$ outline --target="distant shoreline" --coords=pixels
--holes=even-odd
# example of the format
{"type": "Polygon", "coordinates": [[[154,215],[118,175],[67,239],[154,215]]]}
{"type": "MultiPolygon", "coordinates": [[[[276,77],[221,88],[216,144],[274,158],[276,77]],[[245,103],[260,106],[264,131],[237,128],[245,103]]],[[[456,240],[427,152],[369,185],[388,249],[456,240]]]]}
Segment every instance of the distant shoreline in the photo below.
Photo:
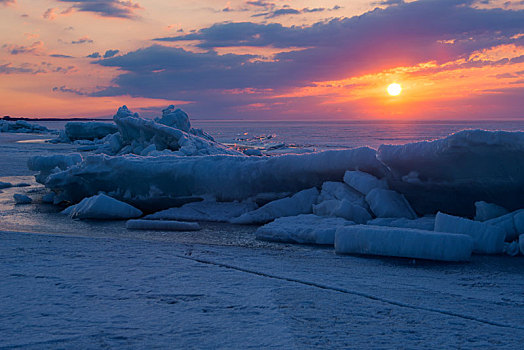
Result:
{"type": "Polygon", "coordinates": [[[20,120],[27,121],[78,121],[112,121],[112,119],[104,118],[37,118],[19,117],[15,117],[5,116],[0,120],[12,121],[16,121],[20,120]]]}

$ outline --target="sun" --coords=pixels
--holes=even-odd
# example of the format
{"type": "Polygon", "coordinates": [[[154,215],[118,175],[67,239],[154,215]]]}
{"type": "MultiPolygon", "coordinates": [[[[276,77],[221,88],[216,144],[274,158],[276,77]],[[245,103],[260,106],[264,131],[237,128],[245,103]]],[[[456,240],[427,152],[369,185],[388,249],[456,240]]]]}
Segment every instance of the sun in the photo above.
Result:
{"type": "Polygon", "coordinates": [[[402,92],[402,88],[400,84],[396,83],[392,83],[387,87],[387,91],[389,95],[393,96],[397,96],[402,92]]]}

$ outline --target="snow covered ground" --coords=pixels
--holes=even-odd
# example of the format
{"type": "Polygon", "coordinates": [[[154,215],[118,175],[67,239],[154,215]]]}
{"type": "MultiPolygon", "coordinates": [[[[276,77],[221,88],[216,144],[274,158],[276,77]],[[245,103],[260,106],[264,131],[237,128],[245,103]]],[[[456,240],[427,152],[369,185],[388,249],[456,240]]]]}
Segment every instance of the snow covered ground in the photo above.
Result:
{"type": "Polygon", "coordinates": [[[440,263],[408,259],[337,256],[332,249],[256,241],[254,233],[258,227],[201,222],[201,231],[189,232],[137,231],[125,229],[125,222],[75,221],[60,213],[58,206],[38,204],[45,191],[24,168],[29,155],[68,153],[75,150],[71,144],[15,143],[35,135],[1,134],[0,139],[0,181],[14,184],[28,183],[32,186],[3,188],[0,196],[0,348],[90,348],[113,347],[140,348],[337,348],[411,348],[514,349],[522,347],[524,336],[524,257],[473,255],[470,263],[440,263]],[[15,205],[14,193],[26,194],[33,199],[33,204],[15,205]]]}

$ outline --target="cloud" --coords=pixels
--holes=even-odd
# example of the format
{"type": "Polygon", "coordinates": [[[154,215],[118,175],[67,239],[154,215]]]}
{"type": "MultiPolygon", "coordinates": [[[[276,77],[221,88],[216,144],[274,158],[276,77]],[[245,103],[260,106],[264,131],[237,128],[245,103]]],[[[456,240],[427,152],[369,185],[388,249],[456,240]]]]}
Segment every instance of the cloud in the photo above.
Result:
{"type": "Polygon", "coordinates": [[[64,85],[57,87],[56,86],[52,88],[52,91],[55,92],[70,93],[82,96],[87,95],[89,95],[88,94],[81,90],[77,89],[69,88],[64,85]]]}
{"type": "Polygon", "coordinates": [[[117,49],[113,49],[115,50],[109,49],[111,50],[108,50],[104,53],[103,58],[110,58],[118,54],[119,52],[119,50],[117,49]]]}
{"type": "Polygon", "coordinates": [[[62,54],[51,54],[48,56],[52,57],[57,58],[74,58],[73,56],[62,54]]]}
{"type": "Polygon", "coordinates": [[[86,56],[88,58],[100,58],[101,56],[99,52],[95,52],[91,54],[86,56]]]}
{"type": "Polygon", "coordinates": [[[80,44],[89,43],[93,43],[94,41],[87,36],[84,36],[76,40],[71,41],[71,44],[80,44]]]}
{"type": "Polygon", "coordinates": [[[6,6],[12,5],[16,3],[16,0],[0,0],[0,4],[6,6]]]}
{"type": "Polygon", "coordinates": [[[70,14],[74,11],[73,7],[70,7],[66,9],[61,11],[57,8],[48,8],[44,13],[42,16],[44,19],[53,20],[57,18],[58,16],[63,15],[68,15],[70,14]]]}
{"type": "Polygon", "coordinates": [[[0,65],[0,74],[6,74],[4,75],[13,74],[23,74],[27,73],[30,74],[53,73],[68,73],[77,69],[75,66],[70,66],[66,67],[56,66],[50,63],[46,62],[42,62],[38,65],[36,64],[24,63],[18,66],[14,66],[10,63],[0,65]]]}
{"type": "Polygon", "coordinates": [[[4,74],[6,75],[10,74],[25,73],[34,73],[34,70],[30,68],[21,66],[19,67],[13,67],[10,62],[6,64],[0,65],[0,74],[4,74]]]}
{"type": "Polygon", "coordinates": [[[137,17],[135,11],[143,8],[138,3],[127,0],[57,0],[66,3],[71,3],[73,8],[82,12],[90,12],[105,17],[124,18],[131,19],[137,17]]]}
{"type": "MultiPolygon", "coordinates": [[[[196,53],[177,48],[155,45],[116,57],[99,60],[96,64],[118,68],[124,72],[115,78],[112,86],[99,91],[98,95],[125,95],[171,99],[187,99],[209,107],[210,101],[226,100],[224,90],[255,91],[250,94],[240,94],[231,99],[231,107],[254,103],[256,97],[264,96],[269,91],[279,91],[308,86],[314,82],[336,80],[378,72],[400,66],[409,66],[430,61],[438,63],[451,62],[461,59],[467,60],[473,52],[504,44],[523,45],[515,35],[521,33],[524,20],[524,11],[509,11],[501,9],[481,10],[469,6],[470,0],[426,0],[379,8],[357,17],[336,19],[307,26],[284,26],[278,23],[264,24],[248,22],[215,24],[191,34],[155,39],[159,42],[194,40],[199,42],[198,47],[208,52],[196,53]],[[259,61],[255,55],[217,54],[214,48],[243,46],[283,48],[299,47],[304,49],[278,53],[272,61],[259,61]]],[[[507,60],[498,60],[493,65],[514,63],[507,60]]],[[[479,62],[470,62],[472,67],[479,62]]]]}
{"type": "Polygon", "coordinates": [[[44,43],[41,41],[37,41],[32,44],[27,46],[23,45],[11,44],[5,44],[1,47],[5,49],[12,55],[14,55],[30,53],[37,55],[43,54],[44,48],[44,43]]]}

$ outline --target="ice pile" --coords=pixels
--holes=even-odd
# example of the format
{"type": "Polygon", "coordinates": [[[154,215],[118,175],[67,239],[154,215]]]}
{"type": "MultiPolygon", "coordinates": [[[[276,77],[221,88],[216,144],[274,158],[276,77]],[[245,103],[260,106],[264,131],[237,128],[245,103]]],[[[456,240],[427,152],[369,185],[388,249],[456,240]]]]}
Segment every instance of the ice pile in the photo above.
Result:
{"type": "Polygon", "coordinates": [[[21,133],[48,133],[52,131],[43,126],[25,121],[26,120],[15,120],[17,121],[2,119],[0,122],[0,132],[21,133]]]}
{"type": "MultiPolygon", "coordinates": [[[[187,114],[171,106],[163,110],[162,117],[152,120],[143,119],[122,106],[113,118],[118,131],[93,142],[97,152],[105,154],[35,157],[29,161],[29,168],[40,172],[36,178],[55,194],[54,202],[80,203],[66,211],[82,213],[86,202],[104,193],[112,201],[134,206],[135,214],[128,213],[120,216],[140,215],[138,211],[154,213],[129,226],[175,228],[178,224],[166,221],[191,222],[211,221],[263,225],[257,232],[259,239],[310,244],[334,244],[339,253],[373,254],[452,261],[467,260],[472,251],[479,254],[517,254],[523,244],[518,236],[524,234],[524,210],[516,210],[524,207],[524,133],[494,132],[471,130],[460,132],[440,140],[396,146],[383,145],[377,151],[367,147],[302,154],[288,154],[276,156],[250,156],[216,142],[202,130],[192,128],[187,114]]],[[[97,211],[91,217],[105,215],[97,211]]]]}
{"type": "Polygon", "coordinates": [[[85,219],[108,220],[112,220],[136,218],[142,216],[142,212],[141,211],[126,203],[119,201],[104,194],[100,194],[92,197],[85,198],[79,203],[65,209],[62,213],[68,215],[74,219],[85,219]]]}
{"type": "Polygon", "coordinates": [[[65,124],[65,136],[69,141],[86,140],[91,140],[102,139],[108,135],[116,133],[118,131],[117,127],[113,124],[102,122],[81,122],[73,121],[65,124]]]}

